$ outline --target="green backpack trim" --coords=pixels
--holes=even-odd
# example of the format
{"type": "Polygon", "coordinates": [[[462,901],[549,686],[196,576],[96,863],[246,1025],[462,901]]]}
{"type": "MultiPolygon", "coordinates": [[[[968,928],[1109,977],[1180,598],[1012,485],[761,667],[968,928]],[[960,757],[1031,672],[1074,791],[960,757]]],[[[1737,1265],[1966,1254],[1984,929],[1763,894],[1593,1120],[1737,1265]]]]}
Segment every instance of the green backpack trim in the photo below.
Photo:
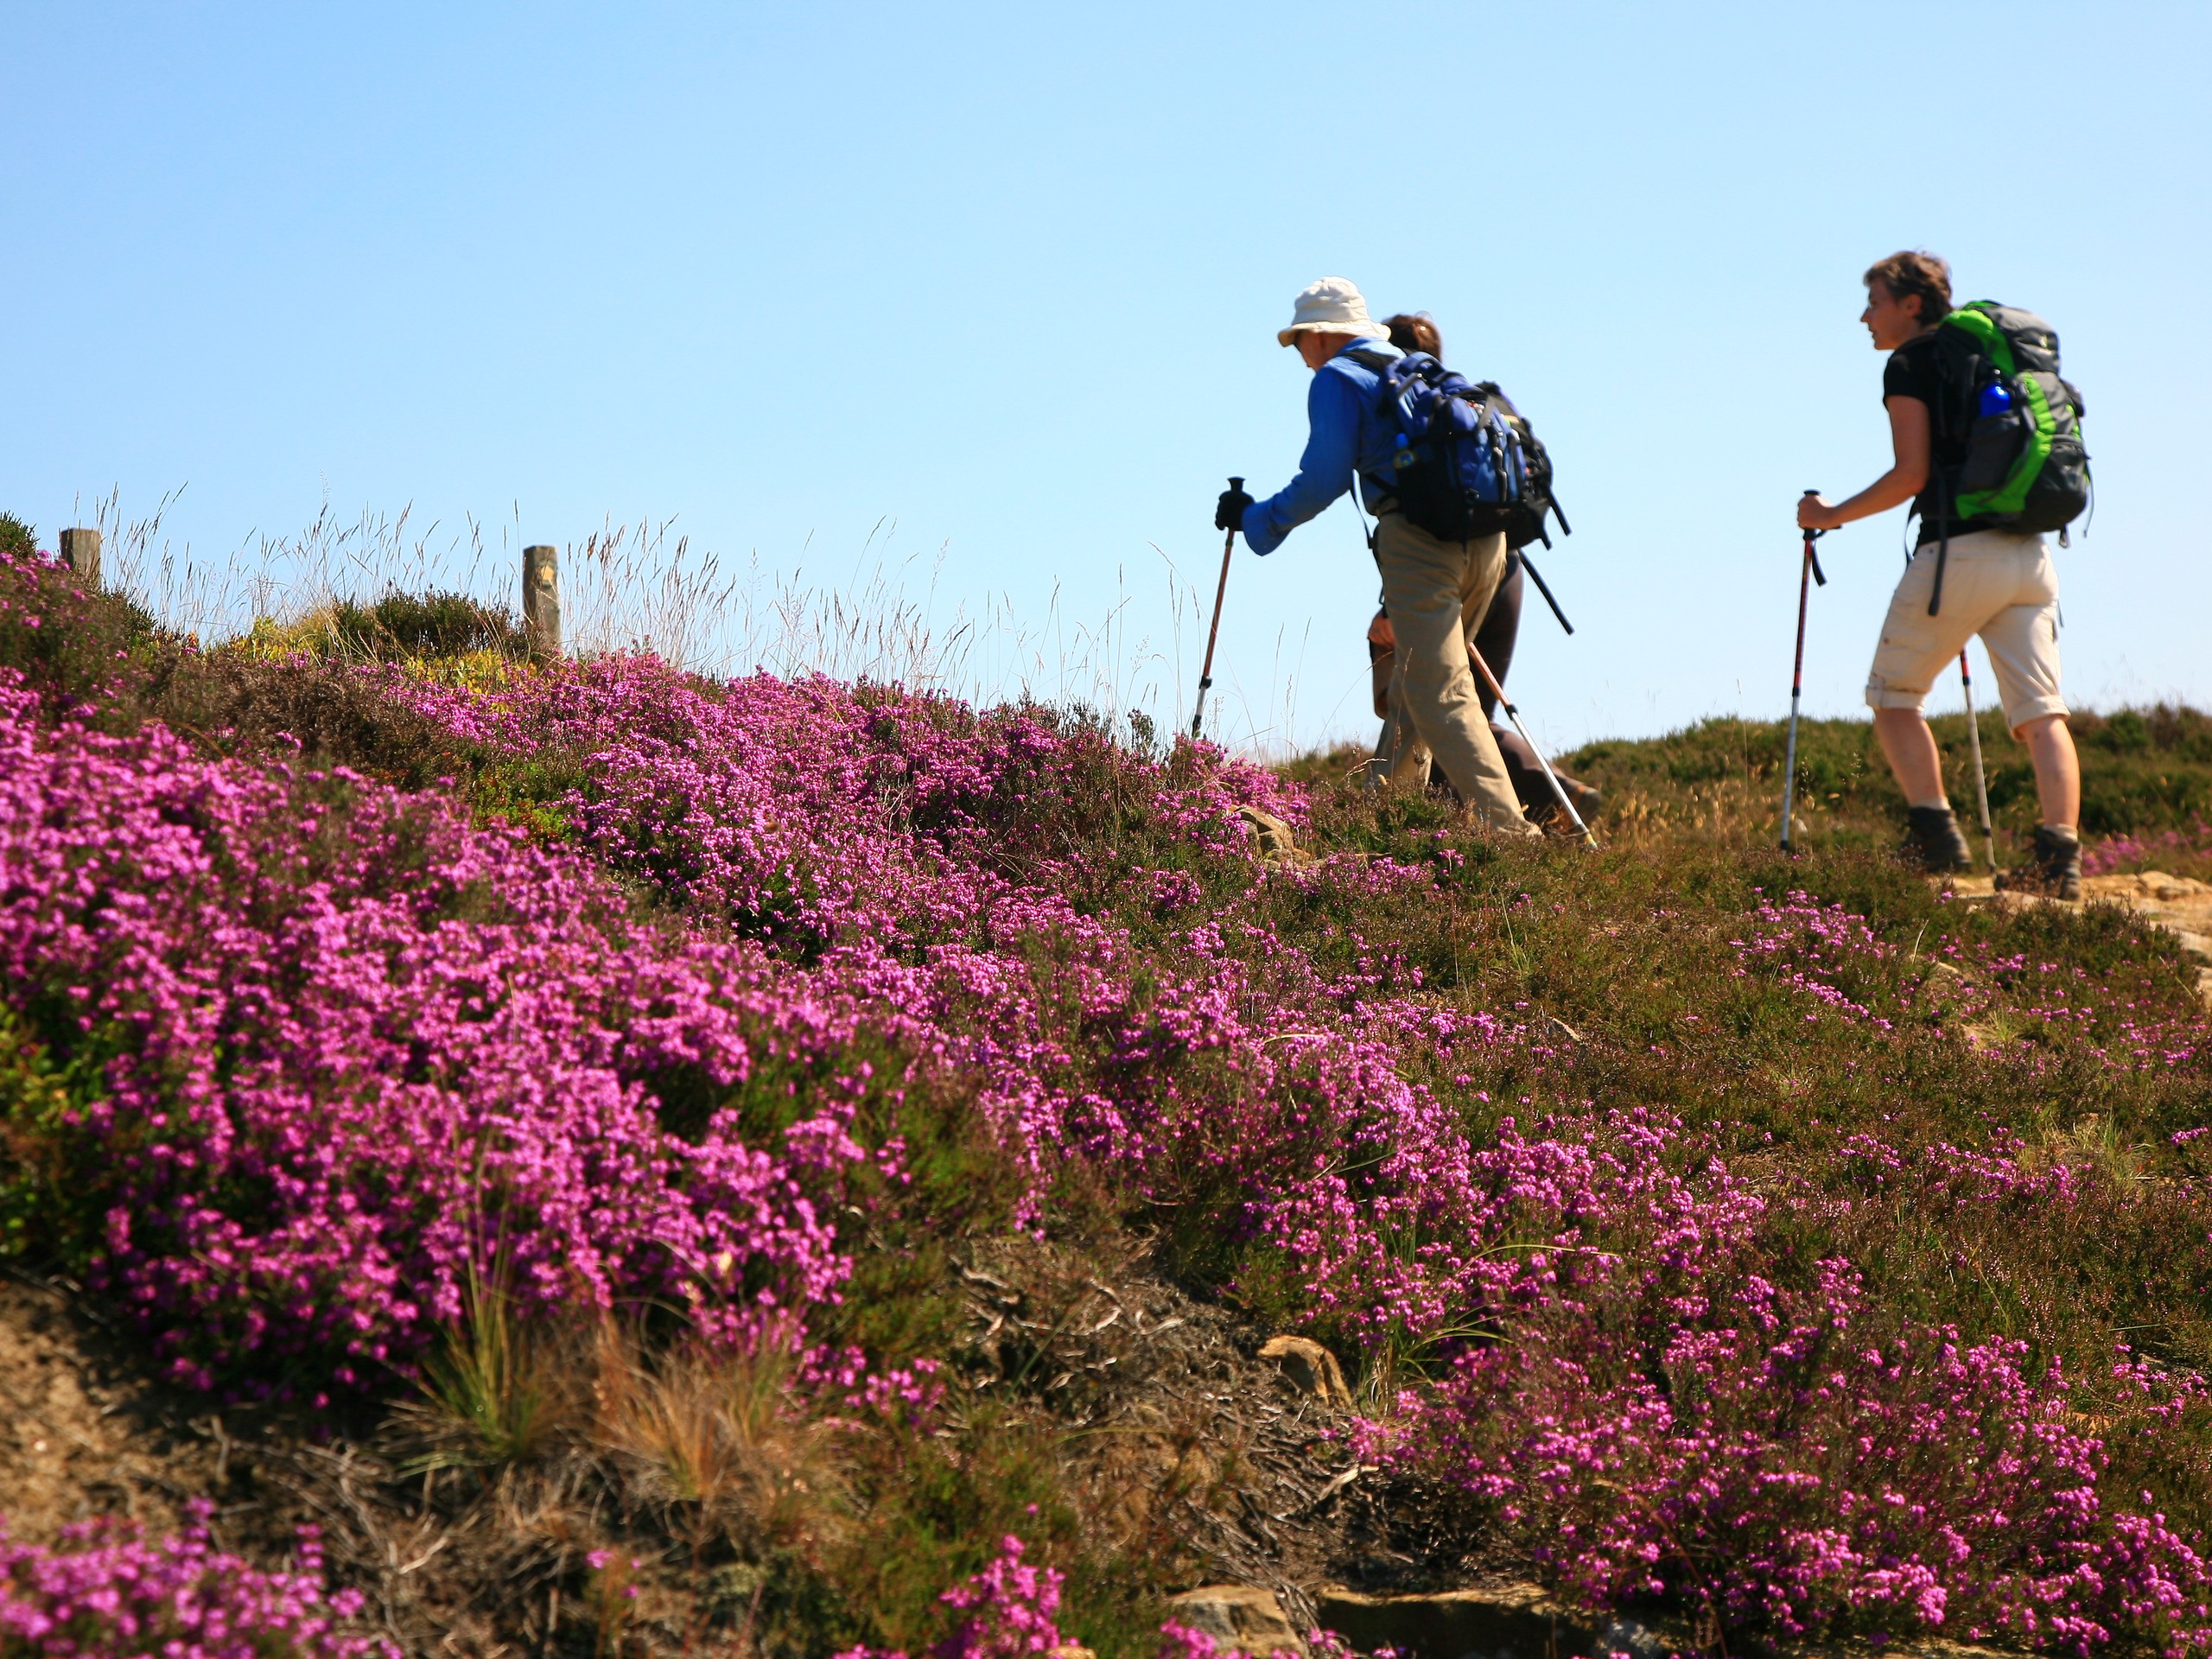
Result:
{"type": "Polygon", "coordinates": [[[1974,302],[1948,314],[1939,326],[1957,328],[1972,339],[1978,352],[1993,365],[2015,397],[2024,397],[2034,421],[2028,442],[2003,482],[1993,489],[1961,494],[1952,503],[1952,512],[1959,518],[2018,513],[2051,451],[2056,425],[2046,396],[2034,376],[2018,374],[2010,341],[1984,307],[1995,309],[1995,302],[1974,302]]]}

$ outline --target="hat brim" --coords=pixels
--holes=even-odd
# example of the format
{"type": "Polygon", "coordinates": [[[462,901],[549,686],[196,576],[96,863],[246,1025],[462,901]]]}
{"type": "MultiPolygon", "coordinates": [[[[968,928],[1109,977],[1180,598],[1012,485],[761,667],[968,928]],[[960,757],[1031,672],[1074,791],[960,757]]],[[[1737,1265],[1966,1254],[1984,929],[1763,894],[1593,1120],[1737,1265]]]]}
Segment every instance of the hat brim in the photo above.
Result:
{"type": "Polygon", "coordinates": [[[1323,332],[1373,340],[1388,340],[1389,331],[1382,324],[1371,321],[1360,323],[1339,322],[1322,322],[1295,324],[1278,331],[1279,346],[1287,347],[1293,345],[1297,335],[1307,332],[1323,332]]]}

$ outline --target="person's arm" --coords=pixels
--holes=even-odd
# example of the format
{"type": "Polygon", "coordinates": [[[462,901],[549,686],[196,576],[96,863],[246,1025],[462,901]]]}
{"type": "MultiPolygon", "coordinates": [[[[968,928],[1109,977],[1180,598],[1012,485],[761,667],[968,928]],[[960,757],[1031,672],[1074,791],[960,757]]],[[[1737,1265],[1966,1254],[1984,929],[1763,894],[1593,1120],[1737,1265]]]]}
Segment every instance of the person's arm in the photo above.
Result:
{"type": "Polygon", "coordinates": [[[1282,491],[1246,510],[1242,529],[1252,552],[1263,556],[1275,550],[1294,527],[1317,516],[1353,484],[1362,393],[1349,376],[1325,368],[1314,372],[1308,398],[1309,436],[1296,476],[1282,491]]]}
{"type": "Polygon", "coordinates": [[[1885,400],[1891,427],[1893,461],[1891,467],[1865,489],[1840,503],[1830,505],[1823,496],[1811,495],[1800,498],[1796,523],[1803,529],[1830,530],[1884,512],[1911,499],[1926,486],[1930,468],[1930,417],[1928,405],[1917,397],[1894,394],[1885,400]]]}

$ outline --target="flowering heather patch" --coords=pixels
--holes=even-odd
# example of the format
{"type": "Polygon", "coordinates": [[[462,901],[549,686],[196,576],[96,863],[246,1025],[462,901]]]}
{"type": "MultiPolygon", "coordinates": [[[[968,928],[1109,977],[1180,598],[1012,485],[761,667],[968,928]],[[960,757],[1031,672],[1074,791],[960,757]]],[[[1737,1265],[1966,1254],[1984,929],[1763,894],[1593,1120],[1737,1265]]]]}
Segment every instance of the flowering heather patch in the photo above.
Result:
{"type": "MultiPolygon", "coordinates": [[[[2100,1440],[2076,1426],[2062,1376],[2031,1375],[2024,1343],[1964,1343],[1954,1329],[1885,1329],[1848,1263],[1822,1261],[1810,1292],[1786,1292],[1754,1272],[1747,1234],[1704,1242],[1713,1260],[1688,1275],[1652,1265],[1649,1253],[1601,1257],[1571,1277],[1548,1264],[1495,1344],[1471,1347],[1433,1393],[1407,1396],[1395,1444],[1370,1449],[1456,1480],[1490,1503],[1568,1590],[1597,1606],[1663,1597],[1711,1609],[1726,1624],[1807,1637],[1838,1624],[1892,1632],[1918,1629],[2086,1649],[2125,1630],[2190,1652],[2212,1641],[2212,1573],[2159,1515],[2124,1515],[2106,1525],[2095,1488],[2106,1462],[2100,1440]]],[[[2133,1371],[2139,1388],[2172,1393],[2153,1373],[2133,1371]]]]}
{"type": "MultiPolygon", "coordinates": [[[[1743,955],[1742,974],[1758,968],[1783,984],[1835,1011],[1888,1030],[1890,1023],[1854,996],[1872,997],[1865,987],[1897,954],[1873,933],[1864,918],[1839,904],[1821,905],[1803,892],[1792,890],[1780,904],[1762,896],[1745,938],[1730,941],[1743,955]]],[[[1817,1013],[1807,1013],[1807,1020],[1817,1020],[1817,1013]]]]}
{"type": "MultiPolygon", "coordinates": [[[[434,734],[460,779],[452,794],[411,794],[280,746],[251,760],[110,709],[86,672],[0,686],[0,1243],[56,1250],[138,1318],[179,1379],[238,1394],[372,1392],[414,1370],[490,1263],[524,1314],[649,1304],[726,1343],[772,1334],[804,1350],[786,1373],[919,1459],[961,1433],[971,1373],[933,1300],[969,1211],[920,1238],[899,1195],[998,1181],[1005,1219],[1080,1248],[1083,1226],[1141,1229],[1166,1268],[1262,1328],[1306,1327],[1358,1363],[1378,1414],[1363,1441],[1592,1604],[1660,1597],[1710,1610],[1732,1633],[1974,1631],[2065,1647],[2120,1638],[2184,1647],[2207,1625],[2187,1320],[2212,1289],[2193,1141],[2208,1051],[2164,957],[2107,922],[1947,915],[1923,886],[1871,863],[1696,869],[1635,854],[1599,865],[1484,844],[1417,799],[1307,796],[1202,745],[1138,756],[1093,721],[817,681],[702,683],[641,656],[508,669],[483,687],[372,667],[352,691],[434,734]],[[1266,864],[1237,817],[1249,804],[1307,826],[1316,862],[1266,864]],[[922,1101],[971,1124],[989,1167],[951,1165],[901,1109],[922,1101]],[[870,1328],[852,1306],[872,1271],[912,1302],[870,1328]],[[2157,1365],[2114,1344],[2120,1328],[2176,1332],[2157,1365]],[[2116,1127],[2085,1140],[2071,1119],[2092,1090],[2116,1127]],[[2096,1237],[2095,1265],[2069,1277],[2067,1230],[2096,1237]],[[1964,1013],[1987,1028],[1971,1050],[1945,1023],[1964,1013]],[[1929,982],[1921,946],[1967,986],[1929,982]]],[[[1058,1572],[1007,1554],[945,1602],[975,1655],[1057,1641],[1058,1572]]]]}
{"type": "Polygon", "coordinates": [[[12,1208],[78,1216],[90,1272],[152,1328],[179,1377],[249,1388],[291,1373],[359,1388],[420,1352],[437,1322],[456,1319],[467,1268],[504,1255],[528,1304],[669,1296],[729,1331],[831,1296],[848,1268],[817,1203],[861,1151],[846,1133],[867,1066],[840,1071],[851,1021],[783,985],[776,970],[736,948],[626,934],[620,900],[589,868],[502,831],[474,830],[451,805],[337,775],[200,760],[157,727],[125,739],[39,722],[28,693],[0,686],[0,960],[31,1068],[47,1092],[42,1135],[6,1195],[12,1208]],[[769,1149],[745,1144],[725,1113],[679,1136],[659,1121],[648,1081],[680,1069],[734,1090],[768,1067],[818,1068],[808,1111],[769,1149]]]}
{"type": "MultiPolygon", "coordinates": [[[[1204,876],[1232,899],[1254,887],[1255,872],[1233,810],[1246,802],[1300,819],[1301,805],[1265,774],[1185,747],[1166,766],[1141,762],[1095,732],[1062,730],[1020,711],[979,717],[942,702],[756,677],[709,691],[647,658],[612,658],[480,693],[409,681],[405,695],[458,732],[506,752],[572,753],[579,781],[558,803],[584,844],[656,883],[702,921],[725,923],[810,966],[817,982],[912,1024],[918,1043],[974,1078],[981,1105],[1021,1149],[1039,1188],[1023,1213],[1034,1217],[1051,1172],[1071,1145],[1126,1169],[1147,1197],[1179,1203],[1194,1186],[1226,1180],[1239,1189],[1244,1224],[1255,1232],[1297,1230],[1299,1214],[1338,1202],[1334,1176],[1314,1169],[1311,1147],[1342,1134],[1394,1147],[1398,1166],[1452,1129],[1448,1114],[1398,1079],[1391,1042],[1362,1035],[1378,988],[1418,988],[1419,975],[1363,943],[1350,974],[1329,976],[1247,920],[1232,938],[1217,916],[1192,912],[1204,876]],[[1062,855],[1096,836],[1099,820],[1132,843],[1127,862],[1077,861],[1062,855]],[[1163,936],[1143,941],[1103,911],[1119,896],[1150,915],[1163,936]]],[[[1285,879],[1343,900],[1434,881],[1431,870],[1344,860],[1285,879]]],[[[1398,1318],[1423,1269],[1411,1266],[1369,1287],[1359,1318],[1398,1318]]],[[[1318,1288],[1338,1267],[1318,1262],[1309,1282],[1318,1288]]]]}
{"type": "Polygon", "coordinates": [[[2181,864],[2186,866],[2212,858],[2212,825],[2199,817],[2188,825],[2137,834],[2118,834],[2100,838],[2083,851],[2082,873],[2090,875],[2111,874],[2130,867],[2181,864]]]}
{"type": "Polygon", "coordinates": [[[1012,709],[977,716],[951,700],[860,690],[823,679],[784,682],[764,674],[713,686],[645,656],[616,656],[521,676],[504,689],[475,691],[395,673],[393,694],[461,735],[509,757],[569,756],[575,783],[556,800],[579,840],[614,866],[649,879],[698,917],[720,919],[797,955],[867,938],[888,949],[961,938],[1007,897],[1057,895],[1088,874],[1063,862],[1101,818],[1133,807],[1131,829],[1180,850],[1229,850],[1244,839],[1223,810],[1245,801],[1299,820],[1303,808],[1268,774],[1243,764],[1146,767],[1095,734],[1070,734],[1039,712],[1012,709]]]}
{"type": "Polygon", "coordinates": [[[206,1522],[212,1508],[202,1500],[179,1534],[149,1544],[128,1523],[91,1522],[70,1528],[54,1548],[11,1541],[0,1525],[0,1653],[23,1659],[108,1659],[111,1656],[160,1656],[162,1659],[365,1659],[371,1655],[397,1656],[389,1643],[341,1633],[341,1626],[362,1611],[359,1592],[326,1591],[320,1545],[312,1529],[303,1529],[292,1570],[267,1572],[214,1547],[206,1522]]]}

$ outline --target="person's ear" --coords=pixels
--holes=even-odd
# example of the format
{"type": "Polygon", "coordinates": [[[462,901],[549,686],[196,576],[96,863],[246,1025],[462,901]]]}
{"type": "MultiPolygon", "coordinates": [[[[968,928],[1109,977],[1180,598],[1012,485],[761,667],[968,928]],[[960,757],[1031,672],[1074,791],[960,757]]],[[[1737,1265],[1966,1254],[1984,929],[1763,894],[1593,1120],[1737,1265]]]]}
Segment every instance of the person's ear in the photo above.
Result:
{"type": "Polygon", "coordinates": [[[1916,323],[1923,321],[1922,312],[1925,302],[1923,296],[1917,293],[1909,293],[1897,296],[1897,304],[1916,323]]]}

